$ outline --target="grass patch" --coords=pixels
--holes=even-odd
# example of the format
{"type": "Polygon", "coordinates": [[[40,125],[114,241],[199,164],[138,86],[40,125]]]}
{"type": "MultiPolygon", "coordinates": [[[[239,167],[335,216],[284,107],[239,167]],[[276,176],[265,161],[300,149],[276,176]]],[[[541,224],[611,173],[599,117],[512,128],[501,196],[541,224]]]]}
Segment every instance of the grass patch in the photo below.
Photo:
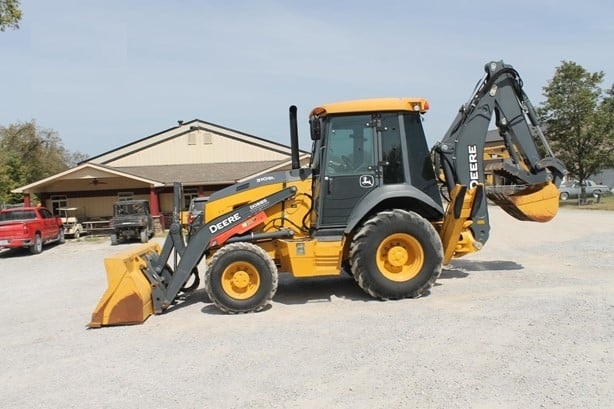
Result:
{"type": "Polygon", "coordinates": [[[593,210],[605,210],[614,211],[614,195],[611,194],[601,195],[601,198],[598,204],[596,199],[592,195],[586,198],[587,204],[579,204],[578,198],[570,199],[564,201],[560,201],[560,207],[573,209],[573,208],[593,210]]]}

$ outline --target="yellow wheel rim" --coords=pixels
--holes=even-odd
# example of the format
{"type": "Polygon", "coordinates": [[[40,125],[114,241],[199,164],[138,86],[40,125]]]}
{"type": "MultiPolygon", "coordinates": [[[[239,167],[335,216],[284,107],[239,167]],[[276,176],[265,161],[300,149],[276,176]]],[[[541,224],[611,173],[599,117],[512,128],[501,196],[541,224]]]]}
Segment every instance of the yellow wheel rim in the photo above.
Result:
{"type": "Polygon", "coordinates": [[[260,286],[260,276],[257,269],[252,264],[245,262],[233,262],[224,271],[221,278],[222,287],[226,294],[233,298],[242,300],[247,299],[255,295],[260,286]]]}
{"type": "Polygon", "coordinates": [[[377,266],[380,271],[387,279],[397,282],[403,282],[411,279],[418,275],[422,268],[425,260],[424,251],[419,241],[410,235],[403,233],[397,233],[386,237],[378,247],[376,257],[377,266]]]}

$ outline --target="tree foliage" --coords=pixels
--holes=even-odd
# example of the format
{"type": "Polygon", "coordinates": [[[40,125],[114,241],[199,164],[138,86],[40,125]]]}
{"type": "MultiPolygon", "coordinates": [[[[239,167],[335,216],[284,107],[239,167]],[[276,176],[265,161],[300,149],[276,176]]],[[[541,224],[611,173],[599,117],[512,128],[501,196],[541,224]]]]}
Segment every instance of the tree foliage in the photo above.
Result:
{"type": "Polygon", "coordinates": [[[12,189],[32,183],[63,171],[73,166],[78,162],[85,159],[85,155],[79,152],[71,153],[65,149],[61,140],[56,132],[52,130],[39,128],[34,121],[15,124],[0,128],[0,203],[17,203],[22,201],[22,195],[10,193],[12,189]]]}
{"type": "Polygon", "coordinates": [[[557,67],[554,76],[543,89],[546,100],[539,109],[541,119],[545,125],[545,132],[557,157],[563,162],[572,176],[583,182],[591,176],[614,164],[614,87],[604,91],[600,86],[604,78],[604,72],[590,73],[575,62],[564,61],[557,67]]]}
{"type": "Polygon", "coordinates": [[[0,0],[0,31],[4,31],[8,28],[17,29],[19,28],[19,22],[22,17],[22,13],[20,8],[20,4],[19,0],[0,0]]]}

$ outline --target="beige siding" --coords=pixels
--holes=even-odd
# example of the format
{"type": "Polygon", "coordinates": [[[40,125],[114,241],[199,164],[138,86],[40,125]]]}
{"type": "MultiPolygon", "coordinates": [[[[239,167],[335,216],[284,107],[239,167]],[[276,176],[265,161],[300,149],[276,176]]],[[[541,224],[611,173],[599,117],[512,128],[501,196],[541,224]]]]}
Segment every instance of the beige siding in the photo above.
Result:
{"type": "Polygon", "coordinates": [[[275,152],[260,146],[252,145],[242,141],[200,131],[181,135],[163,142],[143,149],[106,163],[109,166],[119,167],[124,166],[138,166],[167,165],[197,163],[213,163],[282,160],[287,159],[287,154],[275,152]],[[193,140],[189,140],[191,135],[195,136],[193,140]],[[210,137],[210,143],[204,143],[209,141],[210,137]]]}
{"type": "Polygon", "coordinates": [[[163,193],[159,195],[160,207],[160,211],[163,213],[172,213],[173,207],[173,194],[171,193],[163,193]]]}
{"type": "MultiPolygon", "coordinates": [[[[165,213],[172,213],[173,207],[173,193],[162,193],[159,195],[160,207],[160,212],[165,213]]],[[[213,189],[209,191],[205,191],[202,196],[209,196],[215,192],[213,189]]],[[[186,209],[190,203],[181,203],[181,209],[186,209]]]]}
{"type": "Polygon", "coordinates": [[[52,194],[55,192],[73,191],[90,190],[88,191],[107,190],[109,186],[113,186],[113,190],[120,191],[129,191],[135,189],[136,186],[142,188],[144,187],[149,188],[148,184],[136,181],[130,179],[117,177],[113,175],[109,175],[112,177],[103,177],[97,178],[98,184],[94,185],[91,179],[74,179],[58,180],[45,186],[45,191],[52,194]]]}
{"type": "MultiPolygon", "coordinates": [[[[91,197],[67,198],[67,207],[77,207],[75,214],[79,220],[83,221],[86,220],[106,218],[110,218],[113,213],[113,205],[117,200],[117,196],[109,196],[105,197],[91,197]]],[[[136,195],[132,198],[137,199],[149,200],[149,195],[136,195]]],[[[45,204],[46,206],[51,207],[51,201],[47,200],[45,204]]]]}

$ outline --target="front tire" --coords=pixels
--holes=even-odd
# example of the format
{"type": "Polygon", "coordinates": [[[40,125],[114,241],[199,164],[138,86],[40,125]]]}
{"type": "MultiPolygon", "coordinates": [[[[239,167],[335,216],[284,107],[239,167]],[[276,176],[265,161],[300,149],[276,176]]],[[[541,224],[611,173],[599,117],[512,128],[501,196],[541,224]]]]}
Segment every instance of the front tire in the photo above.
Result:
{"type": "Polygon", "coordinates": [[[65,242],[65,233],[63,227],[59,232],[58,243],[60,244],[64,244],[65,242]]]}
{"type": "Polygon", "coordinates": [[[373,297],[381,299],[391,299],[414,298],[423,295],[436,281],[442,270],[443,250],[440,238],[432,224],[417,213],[397,209],[381,212],[365,222],[353,239],[350,249],[350,258],[352,273],[361,288],[373,297]]]}
{"type": "Polygon", "coordinates": [[[568,200],[569,196],[570,195],[566,192],[562,192],[561,194],[560,192],[560,200],[564,201],[567,200],[568,200]]]}
{"type": "Polygon", "coordinates": [[[238,242],[229,244],[218,250],[212,258],[207,269],[205,288],[210,299],[221,311],[232,314],[254,312],[260,311],[269,304],[276,292],[278,283],[278,271],[273,261],[263,249],[251,243],[238,242]]]}

